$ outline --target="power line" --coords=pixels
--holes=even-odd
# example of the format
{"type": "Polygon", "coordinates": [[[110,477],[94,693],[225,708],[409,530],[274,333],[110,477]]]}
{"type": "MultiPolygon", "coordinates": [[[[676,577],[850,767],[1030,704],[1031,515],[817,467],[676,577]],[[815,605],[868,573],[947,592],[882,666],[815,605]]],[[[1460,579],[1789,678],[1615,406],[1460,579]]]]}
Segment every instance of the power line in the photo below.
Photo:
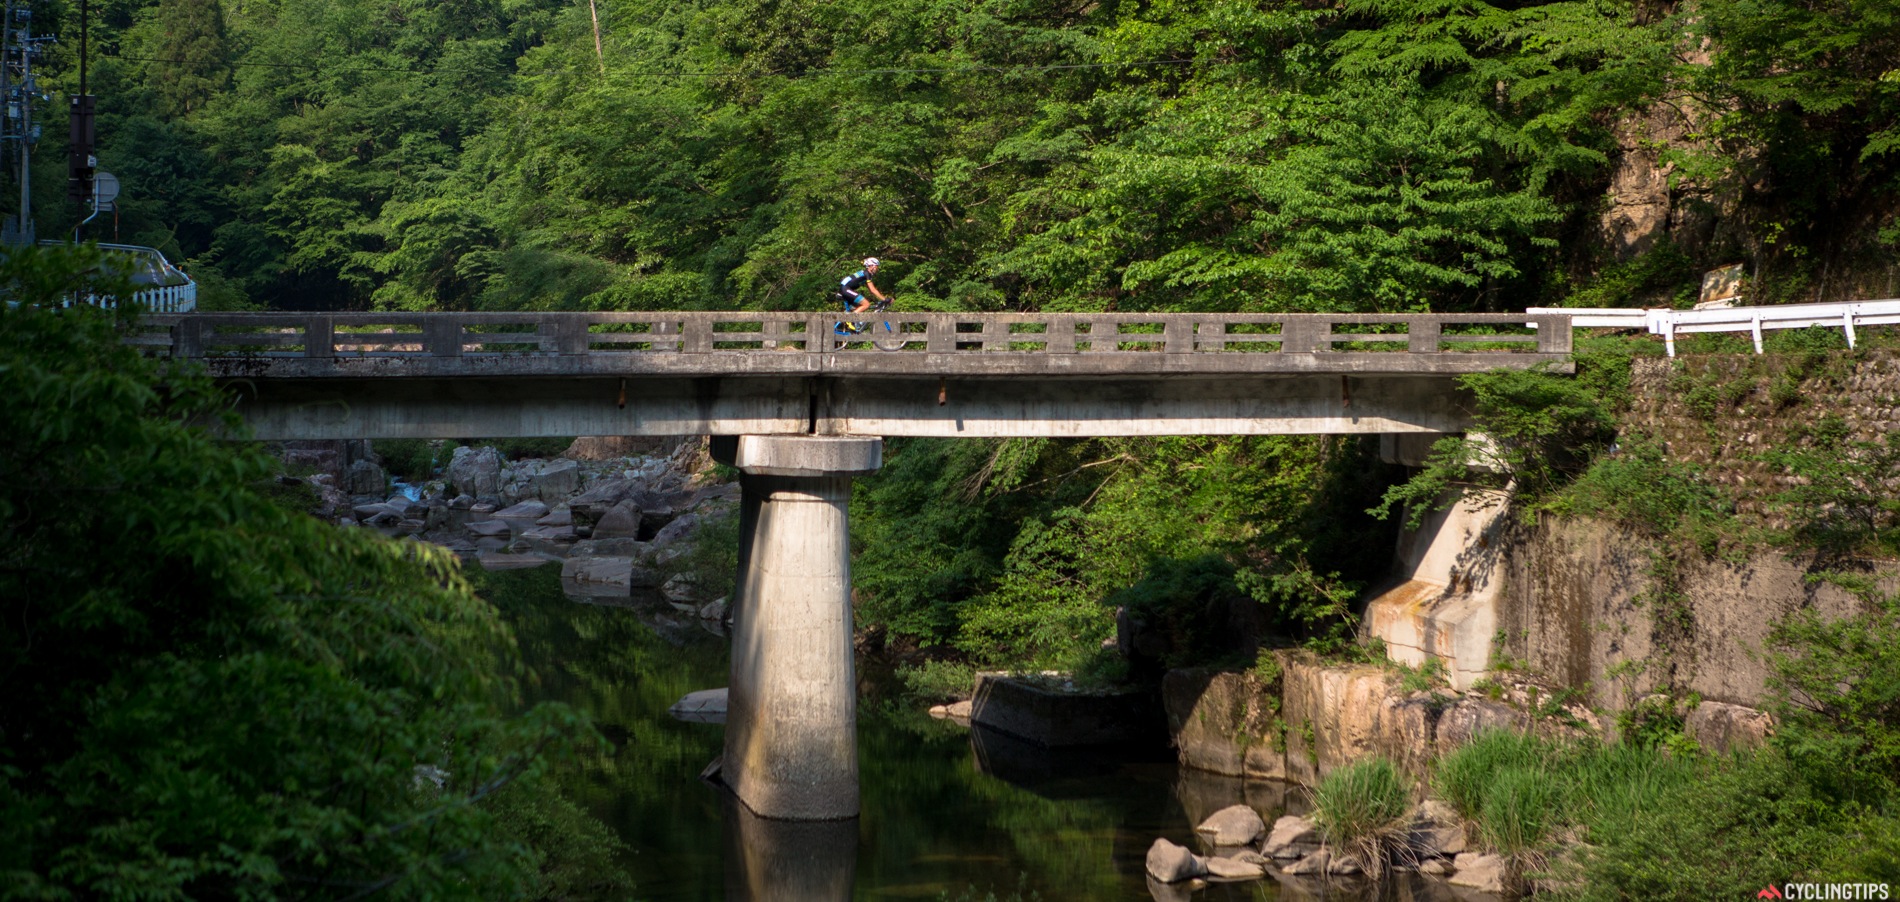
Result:
{"type": "MultiPolygon", "coordinates": [[[[638,78],[735,78],[739,79],[782,78],[801,78],[819,75],[951,74],[977,72],[993,72],[997,73],[1122,68],[1193,64],[1195,59],[1161,59],[1119,62],[1024,65],[976,65],[947,67],[852,69],[815,68],[795,73],[780,72],[746,73],[734,70],[624,73],[616,74],[638,78]]],[[[413,74],[429,74],[426,70],[407,68],[254,62],[235,62],[228,64],[234,67],[320,70],[330,72],[383,72],[413,74]]],[[[184,64],[184,59],[112,55],[107,58],[127,61],[184,64]]]]}

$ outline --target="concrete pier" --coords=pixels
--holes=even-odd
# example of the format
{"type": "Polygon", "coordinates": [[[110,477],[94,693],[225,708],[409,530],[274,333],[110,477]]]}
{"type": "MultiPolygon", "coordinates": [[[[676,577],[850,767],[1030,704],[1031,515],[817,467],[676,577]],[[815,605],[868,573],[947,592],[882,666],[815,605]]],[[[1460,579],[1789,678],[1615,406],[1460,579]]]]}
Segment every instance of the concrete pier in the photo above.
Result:
{"type": "Polygon", "coordinates": [[[747,436],[715,442],[714,457],[742,470],[742,538],[722,776],[739,801],[758,816],[785,820],[836,820],[856,817],[859,812],[848,514],[852,477],[874,473],[882,463],[880,438],[801,436],[747,436]]]}

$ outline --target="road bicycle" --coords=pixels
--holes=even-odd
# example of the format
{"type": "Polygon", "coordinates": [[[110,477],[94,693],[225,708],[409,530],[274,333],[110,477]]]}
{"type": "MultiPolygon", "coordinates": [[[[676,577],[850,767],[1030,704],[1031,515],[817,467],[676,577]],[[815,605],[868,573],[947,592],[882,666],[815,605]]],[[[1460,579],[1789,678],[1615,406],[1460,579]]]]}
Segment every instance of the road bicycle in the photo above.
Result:
{"type": "MultiPolygon", "coordinates": [[[[901,350],[911,338],[903,332],[901,324],[883,319],[872,320],[840,321],[834,325],[831,350],[842,350],[852,344],[860,344],[867,341],[879,350],[890,351],[901,350]]],[[[895,299],[886,299],[877,302],[861,313],[850,313],[846,315],[869,316],[878,316],[887,312],[895,299]]]]}

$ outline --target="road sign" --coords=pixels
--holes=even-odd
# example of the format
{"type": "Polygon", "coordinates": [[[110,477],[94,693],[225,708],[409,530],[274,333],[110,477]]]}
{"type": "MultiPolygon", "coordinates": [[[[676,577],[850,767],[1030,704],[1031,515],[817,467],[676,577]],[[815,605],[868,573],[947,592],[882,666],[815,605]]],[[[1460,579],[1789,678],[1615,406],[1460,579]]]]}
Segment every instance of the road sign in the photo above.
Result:
{"type": "Polygon", "coordinates": [[[116,210],[115,201],[120,192],[120,183],[116,176],[104,170],[96,170],[93,179],[93,199],[98,210],[116,210]]]}

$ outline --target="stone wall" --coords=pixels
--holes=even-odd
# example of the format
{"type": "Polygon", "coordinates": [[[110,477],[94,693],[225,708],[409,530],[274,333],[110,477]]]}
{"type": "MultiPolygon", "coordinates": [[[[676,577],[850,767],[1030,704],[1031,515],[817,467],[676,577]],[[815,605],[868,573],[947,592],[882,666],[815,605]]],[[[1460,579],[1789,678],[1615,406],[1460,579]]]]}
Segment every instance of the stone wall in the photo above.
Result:
{"type": "MultiPolygon", "coordinates": [[[[1763,517],[1770,525],[1777,525],[1770,496],[1795,484],[1795,478],[1761,459],[1770,448],[1813,447],[1817,425],[1826,418],[1837,418],[1844,444],[1875,443],[1900,430],[1900,352],[1888,349],[1867,349],[1852,356],[1842,351],[1808,360],[1796,355],[1721,354],[1635,360],[1631,378],[1632,408],[1625,417],[1624,434],[1660,442],[1667,457],[1693,464],[1736,499],[1738,515],[1763,517]]],[[[1900,480],[1893,480],[1886,488],[1900,492],[1900,480]]]]}
{"type": "MultiPolygon", "coordinates": [[[[1650,572],[1652,544],[1637,534],[1601,522],[1547,519],[1537,527],[1521,528],[1507,545],[1505,584],[1498,611],[1502,662],[1549,685],[1579,689],[1592,706],[1612,711],[1626,709],[1639,697],[1658,691],[1753,707],[1765,705],[1768,668],[1762,652],[1772,624],[1796,610],[1814,609],[1829,617],[1852,615],[1861,603],[1835,585],[1810,580],[1811,562],[1774,553],[1759,553],[1740,560],[1691,560],[1675,576],[1674,596],[1659,602],[1650,572]]],[[[1892,562],[1849,562],[1887,574],[1890,588],[1895,582],[1892,562]]]]}

